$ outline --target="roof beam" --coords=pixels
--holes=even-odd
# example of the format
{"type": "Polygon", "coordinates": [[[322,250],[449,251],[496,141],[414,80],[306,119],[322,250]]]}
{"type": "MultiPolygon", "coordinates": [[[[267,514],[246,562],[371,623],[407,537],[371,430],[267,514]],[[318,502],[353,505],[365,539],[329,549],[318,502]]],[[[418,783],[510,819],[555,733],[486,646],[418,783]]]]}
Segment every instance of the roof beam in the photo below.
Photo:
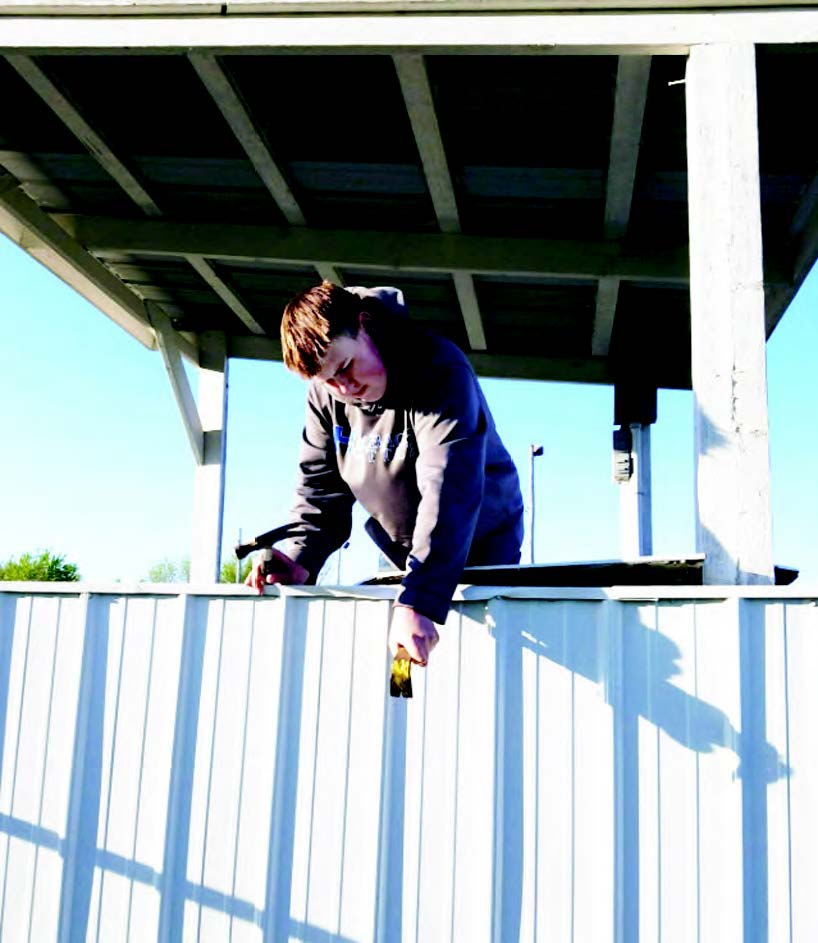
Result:
{"type": "Polygon", "coordinates": [[[605,276],[687,284],[688,266],[686,247],[678,250],[655,249],[650,255],[632,254],[609,242],[586,242],[444,234],[428,234],[351,230],[326,230],[198,223],[191,224],[152,220],[123,220],[56,214],[53,218],[96,254],[136,253],[142,255],[172,256],[201,255],[211,259],[288,262],[305,265],[329,264],[392,272],[401,271],[443,273],[462,271],[490,275],[506,274],[561,278],[595,279],[605,276]]]}
{"type": "MultiPolygon", "coordinates": [[[[425,176],[441,232],[446,233],[460,233],[460,224],[455,193],[449,169],[424,60],[421,55],[401,54],[392,57],[400,83],[404,100],[422,163],[425,176]]],[[[484,350],[488,346],[473,277],[469,272],[461,271],[452,274],[470,348],[484,350]]]]}
{"type": "Polygon", "coordinates": [[[265,334],[263,327],[259,324],[234,291],[217,273],[211,264],[204,257],[197,255],[186,255],[185,257],[188,262],[222,300],[236,315],[253,334],[265,334]]]}
{"type": "Polygon", "coordinates": [[[14,177],[0,171],[0,230],[63,280],[146,347],[153,350],[156,346],[153,332],[148,322],[144,305],[140,299],[49,216],[40,209],[35,202],[23,193],[14,177]]]}
{"type": "MultiPolygon", "coordinates": [[[[291,53],[317,49],[393,54],[396,50],[436,53],[455,51],[507,50],[538,55],[546,51],[588,54],[643,54],[655,52],[685,55],[693,45],[716,43],[802,43],[818,41],[818,12],[813,8],[688,12],[632,12],[598,13],[587,12],[574,16],[514,12],[486,13],[433,13],[391,16],[356,14],[297,16],[136,16],[128,23],[127,50],[186,53],[192,50],[220,52],[284,49],[291,53]]],[[[0,52],[97,51],[122,52],[122,23],[117,16],[53,16],[4,16],[0,52]]]]}
{"type": "MultiPolygon", "coordinates": [[[[618,65],[616,90],[606,190],[604,232],[606,239],[621,240],[626,233],[630,216],[648,87],[651,61],[649,56],[621,56],[618,65]]],[[[592,353],[597,356],[606,356],[609,350],[618,298],[619,282],[617,278],[602,278],[598,286],[592,342],[592,353]]]]}
{"type": "MultiPolygon", "coordinates": [[[[6,56],[8,62],[71,131],[112,178],[147,216],[154,217],[162,215],[160,208],[100,135],[95,131],[78,110],[62,93],[32,59],[21,55],[6,56]]],[[[203,257],[187,254],[186,259],[211,288],[252,332],[263,333],[262,329],[235,293],[216,273],[203,257]]],[[[185,348],[185,352],[189,357],[191,352],[185,348]]],[[[181,344],[186,348],[190,345],[181,344]]]]}
{"type": "Polygon", "coordinates": [[[608,356],[618,298],[620,279],[615,277],[604,277],[599,279],[597,288],[596,305],[591,347],[593,356],[608,356]]]}
{"type": "Polygon", "coordinates": [[[606,193],[605,220],[605,238],[620,239],[626,232],[630,215],[649,79],[651,60],[650,56],[623,57],[619,59],[606,193]]]}
{"type": "MultiPolygon", "coordinates": [[[[485,12],[532,11],[578,11],[595,6],[595,0],[224,0],[218,3],[211,0],[102,0],[53,0],[49,3],[35,0],[4,0],[0,14],[59,15],[63,16],[100,14],[125,16],[192,15],[217,15],[222,16],[255,14],[306,13],[314,14],[318,5],[322,13],[346,12],[353,13],[392,13],[473,11],[476,7],[485,12]]],[[[794,7],[808,5],[815,0],[694,0],[690,5],[700,9],[761,6],[770,7],[794,7]]],[[[606,0],[605,8],[611,10],[645,9],[645,0],[606,0]]],[[[651,8],[679,8],[679,0],[651,0],[651,8]]]]}
{"type": "MultiPolygon", "coordinates": [[[[607,362],[599,359],[589,358],[579,358],[565,359],[530,356],[495,355],[480,351],[466,353],[479,376],[609,384],[615,380],[607,362]]],[[[253,336],[237,336],[230,338],[229,356],[233,358],[263,360],[282,360],[281,342],[267,337],[253,336]]]]}
{"type": "Polygon", "coordinates": [[[135,203],[149,216],[161,215],[159,208],[139,182],[103,139],[84,118],[81,114],[31,58],[24,55],[7,55],[6,60],[28,85],[72,132],[135,203]]]}
{"type": "Polygon", "coordinates": [[[205,52],[192,52],[188,58],[250,160],[253,166],[287,220],[291,225],[302,226],[306,224],[306,220],[294,195],[262,136],[256,128],[239,94],[217,60],[216,56],[205,52]]]}
{"type": "Polygon", "coordinates": [[[400,54],[392,57],[397,73],[438,222],[442,232],[453,233],[461,231],[455,195],[446,157],[424,61],[422,55],[400,54]]]}
{"type": "Polygon", "coordinates": [[[320,262],[316,264],[316,269],[320,278],[324,281],[327,281],[339,286],[344,286],[344,281],[339,270],[334,266],[329,263],[322,263],[320,262]]]}
{"type": "Polygon", "coordinates": [[[200,416],[181,359],[177,333],[173,328],[167,316],[156,303],[150,301],[145,304],[156,334],[159,348],[191,447],[197,465],[204,465],[204,435],[200,416]]]}

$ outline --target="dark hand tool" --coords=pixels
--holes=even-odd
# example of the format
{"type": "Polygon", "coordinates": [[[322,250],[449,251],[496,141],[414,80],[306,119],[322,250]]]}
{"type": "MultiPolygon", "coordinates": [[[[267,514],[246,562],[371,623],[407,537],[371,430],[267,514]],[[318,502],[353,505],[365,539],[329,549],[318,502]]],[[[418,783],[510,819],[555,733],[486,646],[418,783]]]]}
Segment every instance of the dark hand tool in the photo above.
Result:
{"type": "Polygon", "coordinates": [[[272,548],[276,542],[298,535],[302,532],[301,525],[290,523],[273,529],[261,535],[246,543],[236,545],[235,552],[238,559],[242,560],[253,551],[262,550],[261,563],[261,576],[287,572],[289,568],[274,555],[272,548]]]}

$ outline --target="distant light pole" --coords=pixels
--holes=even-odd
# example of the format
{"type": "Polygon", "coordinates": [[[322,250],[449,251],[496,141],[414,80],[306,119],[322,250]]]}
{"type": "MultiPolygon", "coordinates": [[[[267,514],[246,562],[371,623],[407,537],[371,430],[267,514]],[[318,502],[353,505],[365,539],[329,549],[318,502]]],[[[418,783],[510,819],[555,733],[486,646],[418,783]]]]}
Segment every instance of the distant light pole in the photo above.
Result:
{"type": "Polygon", "coordinates": [[[535,559],[534,542],[535,508],[534,464],[535,457],[542,456],[544,451],[542,445],[531,444],[529,451],[529,559],[529,563],[533,564],[535,559]]]}

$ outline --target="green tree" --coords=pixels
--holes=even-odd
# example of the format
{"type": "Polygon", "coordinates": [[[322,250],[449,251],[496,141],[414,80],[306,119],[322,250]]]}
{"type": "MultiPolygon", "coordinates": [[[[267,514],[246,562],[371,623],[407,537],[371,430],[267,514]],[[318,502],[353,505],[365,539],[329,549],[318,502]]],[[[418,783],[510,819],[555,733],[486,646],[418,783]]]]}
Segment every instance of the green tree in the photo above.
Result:
{"type": "Polygon", "coordinates": [[[78,581],[80,577],[77,565],[70,563],[66,563],[64,555],[53,554],[49,551],[41,551],[34,554],[24,553],[18,559],[12,558],[0,564],[0,580],[7,581],[78,581]]]}
{"type": "Polygon", "coordinates": [[[146,582],[161,583],[178,583],[190,581],[190,557],[185,557],[180,560],[174,561],[166,557],[158,563],[151,567],[146,578],[146,582]]]}
{"type": "MultiPolygon", "coordinates": [[[[223,561],[221,568],[220,583],[236,583],[236,567],[237,559],[234,557],[223,561]]],[[[241,580],[242,584],[252,568],[252,557],[246,557],[241,564],[241,580]]]]}

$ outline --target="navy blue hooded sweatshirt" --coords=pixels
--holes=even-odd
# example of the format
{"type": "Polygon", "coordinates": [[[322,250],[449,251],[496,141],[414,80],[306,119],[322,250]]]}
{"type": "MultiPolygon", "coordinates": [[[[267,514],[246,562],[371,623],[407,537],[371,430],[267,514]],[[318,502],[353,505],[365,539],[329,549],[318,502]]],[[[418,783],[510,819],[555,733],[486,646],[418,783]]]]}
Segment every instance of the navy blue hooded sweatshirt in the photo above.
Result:
{"type": "Polygon", "coordinates": [[[387,390],[380,403],[361,406],[341,403],[316,379],[310,382],[292,520],[302,525],[303,535],[290,541],[289,556],[308,570],[314,580],[328,556],[350,536],[352,505],[357,498],[377,524],[367,528],[390,559],[406,571],[396,602],[407,605],[436,622],[444,622],[464,565],[518,563],[523,507],[516,468],[501,441],[474,371],[463,353],[452,342],[419,329],[406,318],[401,291],[393,288],[352,289],[352,293],[375,296],[397,319],[386,336],[370,333],[386,368],[387,390]]]}

